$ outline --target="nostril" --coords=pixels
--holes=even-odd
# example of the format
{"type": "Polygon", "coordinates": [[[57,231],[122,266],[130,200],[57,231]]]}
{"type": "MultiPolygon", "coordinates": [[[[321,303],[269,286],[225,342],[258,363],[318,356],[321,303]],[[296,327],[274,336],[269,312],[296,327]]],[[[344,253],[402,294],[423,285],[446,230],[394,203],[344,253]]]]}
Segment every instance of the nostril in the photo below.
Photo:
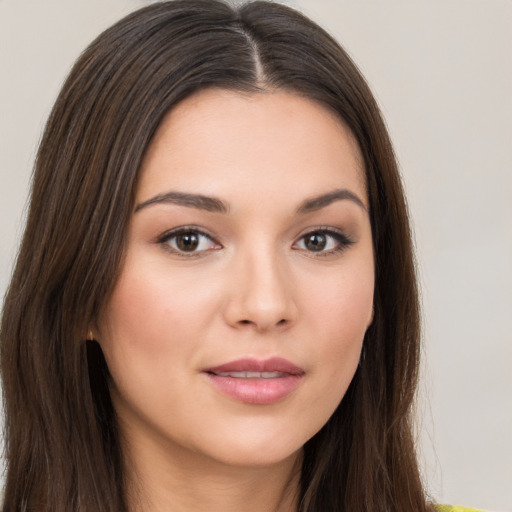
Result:
{"type": "MultiPolygon", "coordinates": [[[[239,321],[239,324],[246,325],[254,324],[256,322],[246,319],[239,321]]],[[[281,319],[274,325],[278,326],[282,326],[287,324],[288,323],[287,319],[281,319]]]]}

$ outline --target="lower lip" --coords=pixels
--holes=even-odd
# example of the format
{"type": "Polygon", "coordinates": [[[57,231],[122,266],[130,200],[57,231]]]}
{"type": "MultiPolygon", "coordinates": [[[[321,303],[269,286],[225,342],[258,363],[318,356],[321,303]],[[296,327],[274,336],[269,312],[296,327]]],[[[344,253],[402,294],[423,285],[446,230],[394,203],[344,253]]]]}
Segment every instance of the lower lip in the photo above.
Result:
{"type": "Polygon", "coordinates": [[[276,378],[242,378],[224,377],[209,373],[207,373],[208,378],[219,391],[239,401],[250,404],[265,405],[271,404],[280,401],[289,395],[300,385],[303,375],[292,375],[276,378]]]}

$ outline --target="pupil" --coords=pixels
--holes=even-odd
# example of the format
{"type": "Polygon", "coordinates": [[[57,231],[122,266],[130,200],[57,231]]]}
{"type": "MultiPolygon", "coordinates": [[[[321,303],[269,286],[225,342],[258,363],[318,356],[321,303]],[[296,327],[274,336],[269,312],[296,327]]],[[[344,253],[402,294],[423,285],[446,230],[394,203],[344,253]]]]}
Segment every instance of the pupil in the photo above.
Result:
{"type": "Polygon", "coordinates": [[[199,238],[197,234],[193,233],[185,233],[187,234],[182,234],[178,236],[176,242],[179,249],[183,251],[194,251],[198,247],[199,243],[199,238]]]}
{"type": "Polygon", "coordinates": [[[324,249],[326,245],[326,236],[322,234],[312,234],[307,238],[306,242],[306,246],[308,250],[313,251],[320,251],[324,249]]]}

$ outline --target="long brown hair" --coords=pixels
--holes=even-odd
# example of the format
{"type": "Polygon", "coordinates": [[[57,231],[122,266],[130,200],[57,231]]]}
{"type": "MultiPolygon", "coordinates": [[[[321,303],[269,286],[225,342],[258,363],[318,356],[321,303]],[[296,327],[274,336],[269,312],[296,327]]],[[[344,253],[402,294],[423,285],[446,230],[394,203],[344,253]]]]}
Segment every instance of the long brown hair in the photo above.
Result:
{"type": "Polygon", "coordinates": [[[359,71],[342,48],[323,30],[295,10],[270,2],[253,2],[235,8],[216,0],[178,0],[157,3],[131,14],[100,35],[77,61],[62,89],[48,121],[37,156],[27,226],[4,307],[1,331],[1,368],[4,386],[7,475],[3,511],[72,512],[121,512],[127,510],[119,438],[108,388],[109,373],[98,344],[85,341],[87,328],[109,298],[122,264],[126,229],[132,210],[139,169],[146,149],[165,114],[181,100],[201,88],[215,87],[254,92],[271,89],[288,90],[316,100],[336,112],[353,132],[364,156],[376,265],[374,319],[366,335],[359,367],[345,397],[326,425],[305,445],[299,510],[303,512],[408,512],[429,510],[420,479],[412,433],[411,412],[417,382],[420,334],[417,289],[407,210],[393,150],[376,102],[359,71]]]}

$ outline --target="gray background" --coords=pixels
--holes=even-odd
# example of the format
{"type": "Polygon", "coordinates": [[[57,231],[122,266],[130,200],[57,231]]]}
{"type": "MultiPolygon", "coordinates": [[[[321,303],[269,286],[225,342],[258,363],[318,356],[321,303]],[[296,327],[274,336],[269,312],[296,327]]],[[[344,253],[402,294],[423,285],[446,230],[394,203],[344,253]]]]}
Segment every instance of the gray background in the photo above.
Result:
{"type": "MultiPolygon", "coordinates": [[[[298,7],[332,32],[349,51],[371,84],[386,117],[403,172],[416,234],[424,309],[425,359],[419,405],[419,437],[424,471],[431,494],[442,501],[503,512],[512,511],[512,47],[512,2],[508,0],[357,0],[298,0],[285,2],[298,7]]],[[[127,12],[150,2],[131,0],[0,0],[0,294],[5,292],[21,231],[32,162],[44,122],[61,84],[76,56],[98,33],[127,12]]]]}

